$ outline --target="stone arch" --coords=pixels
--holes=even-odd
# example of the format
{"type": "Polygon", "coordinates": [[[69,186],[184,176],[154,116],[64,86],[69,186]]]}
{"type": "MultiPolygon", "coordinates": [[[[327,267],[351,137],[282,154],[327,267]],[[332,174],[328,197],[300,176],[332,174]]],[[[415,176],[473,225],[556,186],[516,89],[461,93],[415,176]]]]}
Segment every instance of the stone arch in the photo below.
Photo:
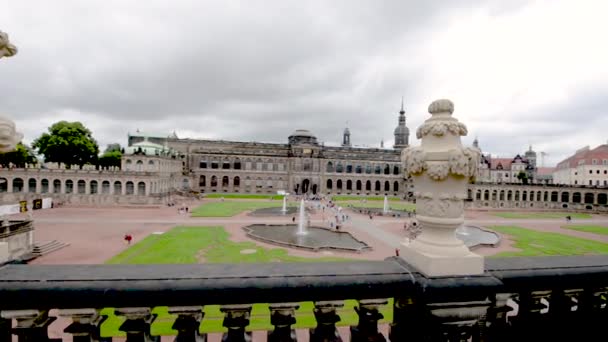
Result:
{"type": "Polygon", "coordinates": [[[597,203],[601,205],[605,205],[608,204],[608,195],[605,193],[599,193],[597,197],[597,203]]]}
{"type": "Polygon", "coordinates": [[[477,188],[476,195],[475,199],[477,200],[481,200],[482,198],[482,192],[479,188],[478,190],[477,188]]]}
{"type": "Polygon", "coordinates": [[[336,183],[336,186],[337,190],[342,190],[342,180],[340,179],[338,179],[336,183]]]}
{"type": "Polygon", "coordinates": [[[222,163],[221,168],[225,170],[227,170],[231,168],[231,162],[229,158],[225,157],[222,159],[222,163]]]}
{"type": "Polygon", "coordinates": [[[336,172],[338,173],[342,173],[343,171],[343,167],[341,163],[342,162],[338,162],[336,166],[336,172]]]}
{"type": "Polygon", "coordinates": [[[327,161],[326,168],[326,172],[330,173],[334,172],[334,166],[332,162],[330,160],[328,163],[327,161]]]}
{"type": "MultiPolygon", "coordinates": [[[[398,192],[399,190],[399,183],[398,181],[394,181],[394,182],[393,186],[394,192],[398,192]]],[[[472,198],[470,193],[471,191],[469,188],[469,198],[472,198]]]]}
{"type": "Polygon", "coordinates": [[[139,181],[137,184],[137,195],[138,195],[142,196],[146,194],[146,183],[142,181],[139,181]]]}
{"type": "Polygon", "coordinates": [[[137,160],[136,163],[136,170],[139,171],[143,171],[143,161],[141,160],[137,160]]]}
{"type": "Polygon", "coordinates": [[[233,187],[237,188],[240,187],[240,178],[239,176],[235,176],[233,179],[233,187]]]}
{"type": "Polygon", "coordinates": [[[70,194],[74,192],[74,181],[70,179],[69,179],[65,181],[65,192],[66,194],[70,194]]]}
{"type": "Polygon", "coordinates": [[[393,174],[395,175],[399,175],[400,173],[400,169],[399,165],[394,165],[393,168],[393,174]]]}
{"type": "Polygon", "coordinates": [[[368,180],[366,182],[365,190],[367,191],[371,191],[371,182],[372,181],[368,180]]]}
{"type": "Polygon", "coordinates": [[[486,201],[490,199],[490,192],[487,188],[485,191],[484,189],[484,200],[486,200],[486,201]]]}
{"type": "Polygon", "coordinates": [[[114,181],[113,188],[113,193],[117,195],[123,194],[122,193],[122,183],[119,181],[114,181]]]}
{"type": "Polygon", "coordinates": [[[49,180],[45,178],[40,181],[41,183],[41,193],[48,193],[49,191],[49,180]]]}
{"type": "Polygon", "coordinates": [[[57,179],[53,180],[53,193],[61,193],[61,184],[62,186],[61,180],[57,179]]]}
{"type": "Polygon", "coordinates": [[[385,164],[384,170],[384,174],[387,175],[391,174],[390,173],[390,166],[389,164],[385,164]]]}
{"type": "Polygon", "coordinates": [[[2,177],[0,177],[0,193],[4,193],[8,192],[8,180],[6,178],[2,177]]]}
{"type": "Polygon", "coordinates": [[[227,176],[223,176],[222,179],[222,187],[229,187],[229,177],[227,176]]]}
{"type": "Polygon", "coordinates": [[[218,184],[217,177],[218,176],[212,175],[210,183],[211,188],[212,187],[217,187],[217,182],[218,184]]]}
{"type": "Polygon", "coordinates": [[[125,189],[126,195],[133,195],[135,192],[134,183],[131,181],[127,181],[125,185],[125,189]]]}
{"type": "Polygon", "coordinates": [[[86,182],[83,180],[81,179],[77,181],[77,193],[80,194],[85,194],[86,192],[86,182]]]}
{"type": "Polygon", "coordinates": [[[558,202],[559,198],[558,197],[558,191],[552,191],[550,196],[551,198],[551,202],[558,202]]]}
{"type": "Polygon", "coordinates": [[[390,192],[390,183],[388,180],[384,182],[384,191],[388,192],[389,190],[390,192]]]}
{"type": "Polygon", "coordinates": [[[499,195],[499,199],[500,201],[504,201],[505,199],[505,192],[504,190],[500,190],[499,195]]]}
{"type": "Polygon", "coordinates": [[[587,204],[593,204],[595,200],[595,195],[593,193],[587,192],[584,196],[584,203],[587,204]]]}
{"type": "Polygon", "coordinates": [[[569,192],[565,191],[564,190],[561,194],[561,202],[565,202],[566,203],[570,202],[570,197],[569,199],[570,195],[569,192]]]}
{"type": "Polygon", "coordinates": [[[356,191],[361,191],[362,189],[362,184],[361,180],[357,180],[356,183],[356,191]]]}
{"type": "Polygon", "coordinates": [[[536,201],[539,202],[541,201],[542,191],[537,191],[536,196],[536,201]]]}
{"type": "Polygon", "coordinates": [[[572,202],[575,203],[582,203],[581,193],[579,192],[574,192],[572,196],[572,202]]]}
{"type": "Polygon", "coordinates": [[[519,201],[520,199],[520,191],[518,190],[515,191],[515,195],[514,199],[515,201],[519,201]]]}
{"type": "Polygon", "coordinates": [[[549,198],[547,197],[549,197],[549,193],[548,191],[544,191],[543,196],[543,200],[544,202],[548,202],[549,198]]]}
{"type": "Polygon", "coordinates": [[[381,183],[378,179],[375,183],[375,191],[381,191],[381,183]]]}
{"type": "Polygon", "coordinates": [[[380,165],[376,165],[374,171],[375,174],[380,174],[382,173],[382,169],[380,165]]]}
{"type": "Polygon", "coordinates": [[[89,182],[90,190],[90,194],[97,194],[98,192],[98,181],[96,180],[92,180],[89,182]]]}
{"type": "Polygon", "coordinates": [[[199,180],[199,187],[205,187],[206,185],[206,176],[204,175],[200,175],[199,180]]]}
{"type": "Polygon", "coordinates": [[[23,192],[24,188],[24,182],[22,178],[21,178],[18,177],[13,179],[12,184],[13,191],[14,193],[18,193],[23,192]]]}
{"type": "Polygon", "coordinates": [[[346,183],[346,190],[347,190],[351,191],[352,189],[352,180],[348,179],[346,183]]]}
{"type": "Polygon", "coordinates": [[[492,201],[496,201],[497,199],[498,191],[496,190],[492,190],[491,195],[491,199],[492,201]]]}
{"type": "Polygon", "coordinates": [[[513,199],[513,195],[512,190],[508,190],[507,193],[507,201],[512,201],[513,199]]]}
{"type": "Polygon", "coordinates": [[[535,199],[535,193],[534,191],[530,191],[529,195],[529,199],[530,201],[534,201],[535,199]]]}
{"type": "Polygon", "coordinates": [[[527,201],[528,198],[527,197],[528,194],[526,190],[523,190],[522,193],[522,201],[527,201]]]}
{"type": "Polygon", "coordinates": [[[234,160],[233,167],[233,169],[238,170],[240,170],[242,166],[241,167],[241,162],[239,158],[237,156],[234,160]]]}
{"type": "Polygon", "coordinates": [[[331,190],[333,185],[333,183],[331,179],[327,179],[326,184],[326,188],[327,190],[331,190]]]}
{"type": "Polygon", "coordinates": [[[30,193],[34,193],[36,192],[37,180],[34,178],[29,178],[28,181],[28,192],[30,193]]]}

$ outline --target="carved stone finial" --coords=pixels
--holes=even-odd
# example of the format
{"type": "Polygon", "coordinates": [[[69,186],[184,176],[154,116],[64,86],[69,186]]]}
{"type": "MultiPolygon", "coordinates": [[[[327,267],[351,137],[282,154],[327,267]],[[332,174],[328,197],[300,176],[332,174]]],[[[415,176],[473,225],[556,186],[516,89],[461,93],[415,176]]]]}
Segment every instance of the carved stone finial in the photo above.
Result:
{"type": "Polygon", "coordinates": [[[452,114],[454,111],[454,105],[452,101],[448,99],[440,99],[434,101],[429,105],[428,110],[430,114],[437,114],[446,113],[452,114]]]}
{"type": "Polygon", "coordinates": [[[5,32],[0,31],[0,58],[5,57],[10,57],[14,56],[17,52],[18,51],[17,47],[10,43],[8,38],[8,34],[4,33],[5,32]]]}
{"type": "Polygon", "coordinates": [[[10,152],[15,149],[16,144],[24,137],[21,133],[16,132],[15,125],[11,120],[1,117],[0,118],[0,153],[10,152]]]}

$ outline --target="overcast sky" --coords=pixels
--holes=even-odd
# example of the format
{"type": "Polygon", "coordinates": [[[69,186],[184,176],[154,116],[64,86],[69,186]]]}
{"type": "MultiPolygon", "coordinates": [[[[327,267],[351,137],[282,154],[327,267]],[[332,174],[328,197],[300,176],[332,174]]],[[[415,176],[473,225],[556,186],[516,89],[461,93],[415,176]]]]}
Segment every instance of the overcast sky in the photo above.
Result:
{"type": "Polygon", "coordinates": [[[545,165],[552,165],[584,145],[596,146],[608,141],[608,37],[608,1],[525,1],[521,0],[405,1],[287,1],[140,1],[6,1],[0,8],[0,27],[20,50],[17,56],[0,60],[0,114],[13,119],[29,143],[58,120],[80,121],[90,128],[103,149],[108,142],[126,143],[127,132],[142,131],[167,134],[175,130],[180,137],[286,143],[288,134],[298,128],[308,129],[327,144],[338,144],[347,122],[354,145],[378,147],[382,138],[391,147],[401,99],[404,95],[411,144],[419,144],[414,130],[429,117],[427,105],[436,98],[450,98],[455,104],[455,116],[468,126],[470,135],[463,140],[469,145],[477,135],[483,151],[506,158],[525,151],[530,143],[537,152],[546,151],[545,165]]]}

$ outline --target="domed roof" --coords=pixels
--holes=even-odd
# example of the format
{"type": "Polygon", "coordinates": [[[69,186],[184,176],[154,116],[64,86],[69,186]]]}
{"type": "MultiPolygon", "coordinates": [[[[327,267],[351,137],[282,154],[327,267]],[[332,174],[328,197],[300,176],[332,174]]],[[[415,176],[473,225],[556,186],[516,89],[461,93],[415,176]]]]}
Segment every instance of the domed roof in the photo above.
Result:
{"type": "Polygon", "coordinates": [[[292,137],[311,137],[315,138],[315,137],[309,130],[301,129],[297,129],[289,136],[292,137]]]}
{"type": "Polygon", "coordinates": [[[409,134],[409,128],[406,126],[402,126],[400,125],[396,127],[394,131],[394,134],[409,134]]]}
{"type": "Polygon", "coordinates": [[[143,153],[146,155],[170,155],[175,153],[168,147],[155,143],[148,141],[146,137],[145,140],[135,143],[125,148],[125,154],[128,155],[143,153]]]}

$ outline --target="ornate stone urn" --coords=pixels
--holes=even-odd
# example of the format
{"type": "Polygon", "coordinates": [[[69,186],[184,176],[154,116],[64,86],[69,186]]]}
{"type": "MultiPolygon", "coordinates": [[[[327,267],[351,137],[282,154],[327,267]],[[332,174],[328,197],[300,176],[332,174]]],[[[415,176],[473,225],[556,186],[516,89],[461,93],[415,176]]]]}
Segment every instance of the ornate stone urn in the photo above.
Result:
{"type": "MultiPolygon", "coordinates": [[[[0,116],[0,153],[8,152],[14,150],[17,143],[21,140],[23,136],[15,130],[15,124],[10,120],[6,118],[0,116]]],[[[9,57],[14,56],[17,52],[17,48],[9,42],[7,33],[0,31],[0,58],[5,57],[9,57]]]]}
{"type": "Polygon", "coordinates": [[[422,232],[414,241],[404,241],[401,255],[410,264],[428,276],[469,275],[484,273],[484,257],[472,253],[455,235],[455,230],[464,223],[464,202],[467,183],[476,175],[481,152],[476,148],[462,146],[460,137],[468,135],[466,126],[453,117],[454,105],[450,100],[442,99],[431,103],[428,110],[432,117],[424,122],[417,130],[417,138],[421,140],[421,146],[407,148],[402,153],[405,172],[413,177],[416,202],[416,216],[421,226],[422,232]]]}

